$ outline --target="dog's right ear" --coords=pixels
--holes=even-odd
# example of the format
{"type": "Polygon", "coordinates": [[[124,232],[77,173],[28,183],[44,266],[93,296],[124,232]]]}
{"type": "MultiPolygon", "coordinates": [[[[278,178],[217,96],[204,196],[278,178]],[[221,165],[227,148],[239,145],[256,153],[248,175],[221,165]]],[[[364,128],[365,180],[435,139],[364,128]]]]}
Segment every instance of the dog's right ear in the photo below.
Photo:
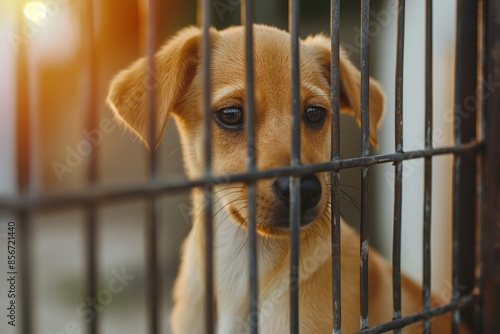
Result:
{"type": "MultiPolygon", "coordinates": [[[[172,39],[155,55],[156,63],[156,69],[154,73],[148,66],[148,61],[146,57],[140,59],[117,75],[112,82],[108,93],[107,102],[117,119],[122,122],[137,135],[149,149],[155,149],[159,143],[167,122],[169,113],[173,110],[195,76],[200,59],[200,46],[202,33],[200,29],[195,27],[190,27],[181,31],[172,39]],[[154,117],[155,133],[153,147],[149,144],[149,106],[148,93],[152,86],[153,79],[156,86],[156,105],[154,117]]],[[[210,31],[212,37],[216,31],[210,31]]]]}

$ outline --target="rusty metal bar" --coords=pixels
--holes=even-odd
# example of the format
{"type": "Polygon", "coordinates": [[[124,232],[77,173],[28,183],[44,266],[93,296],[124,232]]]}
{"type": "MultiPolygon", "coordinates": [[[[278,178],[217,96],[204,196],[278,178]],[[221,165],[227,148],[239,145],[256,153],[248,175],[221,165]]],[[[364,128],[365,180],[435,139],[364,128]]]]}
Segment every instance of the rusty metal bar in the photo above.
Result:
{"type": "MultiPolygon", "coordinates": [[[[452,300],[456,300],[459,296],[471,293],[474,283],[475,220],[476,216],[475,208],[476,180],[476,157],[472,155],[455,155],[453,171],[453,232],[452,300]]],[[[456,145],[476,139],[477,102],[476,98],[477,58],[477,0],[459,0],[457,4],[457,32],[455,78],[455,141],[456,145]]],[[[453,312],[452,323],[452,333],[458,333],[460,320],[471,326],[473,317],[472,308],[468,307],[462,310],[457,309],[453,312]]]]}
{"type": "MultiPolygon", "coordinates": [[[[85,66],[87,78],[85,93],[86,130],[91,133],[97,126],[98,111],[97,107],[98,91],[97,52],[94,28],[95,27],[94,12],[94,4],[93,0],[82,1],[82,31],[83,37],[85,66]]],[[[87,295],[92,297],[97,295],[98,253],[97,238],[97,220],[95,203],[87,203],[85,210],[86,219],[84,227],[85,231],[86,274],[87,290],[87,295]]],[[[98,154],[93,148],[88,158],[87,182],[89,187],[95,187],[97,182],[98,175],[98,154]]],[[[87,329],[89,334],[97,334],[99,331],[99,315],[96,313],[89,322],[87,329]]]]}
{"type": "MultiPolygon", "coordinates": [[[[290,181],[290,334],[299,334],[299,246],[301,210],[300,177],[291,176],[290,181]]],[[[297,167],[301,165],[300,152],[300,125],[301,121],[300,98],[300,72],[299,37],[300,5],[299,0],[289,0],[289,28],[291,35],[291,57],[292,61],[291,65],[292,91],[292,139],[291,137],[292,148],[291,165],[297,167]]]]}
{"type": "MultiPolygon", "coordinates": [[[[158,232],[159,228],[158,213],[159,208],[155,196],[150,196],[146,204],[145,240],[146,254],[147,279],[148,283],[147,289],[148,295],[147,299],[148,307],[148,319],[149,333],[153,334],[157,334],[161,332],[160,323],[161,286],[160,271],[158,268],[158,232]]],[[[146,75],[148,82],[148,118],[149,122],[148,127],[150,153],[149,158],[149,172],[150,182],[153,183],[158,179],[158,156],[156,152],[156,121],[155,117],[157,108],[156,93],[158,83],[156,81],[156,63],[155,56],[158,45],[158,0],[148,0],[147,13],[147,49],[148,53],[147,58],[148,66],[146,75]]]]}
{"type": "MultiPolygon", "coordinates": [[[[330,28],[331,40],[331,52],[330,85],[331,89],[330,93],[331,107],[331,160],[334,161],[340,159],[340,79],[339,71],[340,55],[340,0],[331,0],[331,7],[330,28]]],[[[332,285],[333,299],[332,304],[333,316],[333,334],[341,334],[341,255],[340,196],[339,192],[340,180],[340,176],[338,171],[331,171],[331,206],[332,228],[331,233],[332,255],[332,285]]]]}
{"type": "MultiPolygon", "coordinates": [[[[204,117],[203,124],[205,177],[209,179],[212,175],[211,124],[212,119],[211,108],[211,71],[210,67],[211,61],[211,40],[210,36],[211,14],[211,1],[207,0],[203,0],[203,16],[202,29],[203,33],[202,40],[202,75],[203,85],[202,108],[204,117]]],[[[215,332],[215,323],[214,319],[215,313],[214,309],[215,301],[214,297],[213,260],[213,236],[212,213],[212,204],[213,200],[212,195],[213,189],[210,184],[206,184],[203,192],[204,196],[204,213],[205,227],[204,231],[205,235],[205,300],[205,313],[206,333],[211,334],[215,332]]]]}
{"type": "MultiPolygon", "coordinates": [[[[244,4],[242,3],[242,22],[245,26],[245,55],[246,77],[246,103],[244,113],[245,117],[247,140],[247,164],[248,172],[256,172],[256,125],[255,102],[254,71],[254,61],[253,52],[254,42],[253,37],[254,9],[254,0],[244,0],[244,4]]],[[[256,221],[257,223],[257,194],[255,181],[251,181],[247,185],[248,211],[248,236],[249,258],[250,284],[250,334],[258,334],[259,317],[258,304],[258,277],[257,242],[256,221]]]]}
{"type": "Polygon", "coordinates": [[[479,300],[477,295],[465,295],[467,296],[460,297],[453,302],[435,307],[428,310],[416,313],[394,320],[381,324],[376,325],[364,330],[357,332],[357,334],[375,334],[382,333],[399,328],[403,328],[407,326],[421,321],[425,319],[429,319],[452,311],[458,309],[471,305],[479,300]]]}
{"type": "MultiPolygon", "coordinates": [[[[393,288],[393,319],[399,319],[401,316],[401,245],[402,205],[403,193],[402,189],[403,183],[403,162],[396,162],[395,167],[394,196],[394,211],[393,234],[392,268],[393,288]]],[[[404,44],[405,22],[405,0],[399,0],[398,5],[397,28],[397,46],[395,84],[395,151],[399,153],[403,153],[403,82],[404,60],[404,44]]],[[[393,333],[397,334],[401,333],[401,329],[395,329],[393,333]]]]}
{"type": "MultiPolygon", "coordinates": [[[[369,168],[364,165],[361,169],[361,211],[360,234],[360,329],[368,329],[368,261],[369,239],[369,219],[370,215],[369,186],[369,168]]],[[[370,10],[370,0],[361,0],[361,98],[361,153],[362,157],[366,157],[370,155],[369,128],[369,52],[370,34],[369,30],[370,10]]]]}
{"type": "MultiPolygon", "coordinates": [[[[498,316],[500,308],[500,189],[500,145],[497,145],[500,141],[500,115],[498,111],[500,107],[500,90],[491,84],[487,88],[489,93],[483,96],[486,115],[486,158],[486,221],[484,237],[484,247],[483,281],[484,290],[482,294],[483,310],[482,314],[483,326],[483,333],[495,333],[500,327],[500,317],[498,316]]],[[[485,28],[485,52],[486,58],[484,75],[488,75],[483,79],[497,85],[500,81],[500,59],[497,52],[500,41],[500,22],[496,13],[500,13],[500,0],[484,0],[485,28]]]]}
{"type": "MultiPolygon", "coordinates": [[[[24,43],[19,43],[18,47],[16,69],[16,103],[17,107],[16,114],[16,146],[17,188],[19,197],[24,198],[32,193],[32,174],[31,170],[32,156],[32,121],[30,105],[30,92],[27,47],[24,43]]],[[[18,224],[17,237],[19,252],[19,265],[16,269],[19,274],[20,302],[21,333],[25,334],[30,334],[33,332],[32,285],[31,283],[34,277],[32,270],[31,255],[31,247],[32,241],[30,216],[25,208],[20,208],[17,212],[18,224]]],[[[24,36],[22,31],[24,24],[22,12],[22,3],[18,7],[18,17],[16,30],[19,36],[24,36]]]]}
{"type": "MultiPolygon", "coordinates": [[[[428,311],[431,307],[430,303],[431,289],[431,230],[432,208],[432,157],[426,157],[424,168],[424,208],[423,237],[423,293],[422,297],[423,303],[423,310],[428,311]]],[[[425,31],[426,36],[425,47],[425,141],[425,149],[432,149],[433,145],[433,22],[433,0],[426,0],[426,15],[425,22],[426,26],[425,31]]],[[[430,319],[425,318],[423,322],[423,330],[424,334],[430,334],[430,319]]]]}
{"type": "Polygon", "coordinates": [[[212,175],[192,180],[169,180],[163,181],[159,180],[153,183],[136,184],[110,187],[98,187],[76,192],[67,192],[63,194],[47,195],[43,197],[4,197],[0,196],[0,210],[23,210],[38,211],[54,209],[59,207],[82,206],[89,202],[106,203],[129,199],[136,199],[148,194],[157,196],[180,192],[196,187],[204,187],[208,185],[238,183],[246,183],[256,180],[273,178],[283,176],[303,176],[320,172],[331,171],[336,171],[364,166],[371,166],[384,163],[393,163],[404,160],[417,159],[433,156],[453,154],[473,154],[484,149],[484,142],[473,141],[469,143],[454,146],[405,152],[335,160],[334,161],[296,166],[289,166],[264,170],[259,170],[254,173],[244,173],[228,174],[222,179],[220,175],[212,175]]]}
{"type": "MultiPolygon", "coordinates": [[[[476,249],[476,259],[475,282],[474,291],[484,294],[485,246],[487,209],[486,204],[486,192],[487,158],[484,151],[477,154],[477,168],[478,172],[476,197],[477,195],[476,208],[477,212],[476,229],[476,242],[478,246],[476,249]]],[[[488,1],[482,1],[477,5],[481,6],[478,10],[481,15],[477,18],[480,20],[478,37],[480,40],[480,66],[479,81],[489,76],[487,69],[488,52],[487,48],[488,42],[487,37],[487,33],[490,28],[488,24],[489,20],[487,11],[488,1]]],[[[481,83],[478,92],[480,94],[479,127],[480,132],[477,138],[482,141],[486,140],[486,121],[487,101],[483,98],[489,93],[486,86],[481,83]]],[[[476,333],[484,333],[483,304],[484,299],[474,304],[474,329],[476,333]]]]}

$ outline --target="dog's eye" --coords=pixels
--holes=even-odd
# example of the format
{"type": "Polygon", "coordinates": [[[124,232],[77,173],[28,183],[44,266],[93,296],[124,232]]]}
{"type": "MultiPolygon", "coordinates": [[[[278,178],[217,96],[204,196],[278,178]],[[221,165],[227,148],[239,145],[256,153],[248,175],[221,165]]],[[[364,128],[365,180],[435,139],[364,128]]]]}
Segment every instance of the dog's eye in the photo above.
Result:
{"type": "Polygon", "coordinates": [[[229,108],[221,109],[215,113],[215,117],[219,124],[228,129],[233,130],[237,130],[243,128],[243,113],[240,107],[230,107],[229,108]]]}
{"type": "Polygon", "coordinates": [[[316,106],[310,106],[306,108],[304,116],[305,121],[308,125],[315,126],[321,126],[324,122],[326,118],[326,109],[322,107],[316,106]]]}

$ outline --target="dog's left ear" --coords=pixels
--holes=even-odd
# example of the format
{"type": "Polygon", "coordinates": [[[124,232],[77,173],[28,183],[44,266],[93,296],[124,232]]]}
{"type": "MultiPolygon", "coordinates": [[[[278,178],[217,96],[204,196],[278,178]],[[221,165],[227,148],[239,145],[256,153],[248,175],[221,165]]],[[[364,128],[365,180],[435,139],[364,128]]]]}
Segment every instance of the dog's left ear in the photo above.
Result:
{"type": "MultiPolygon", "coordinates": [[[[159,143],[167,122],[169,113],[175,109],[177,104],[189,86],[196,74],[200,56],[199,53],[202,34],[200,28],[190,27],[181,31],[173,38],[155,55],[156,65],[156,71],[152,72],[148,65],[147,57],[140,59],[117,75],[112,82],[109,91],[107,102],[113,111],[116,118],[123,123],[137,135],[149,149],[155,149],[159,143]],[[154,118],[155,128],[155,141],[150,148],[149,139],[149,106],[148,93],[152,86],[153,80],[156,87],[156,105],[154,118]]],[[[210,31],[211,37],[215,37],[216,31],[210,31]]]]}
{"type": "MultiPolygon", "coordinates": [[[[360,94],[361,92],[361,76],[360,72],[351,62],[341,48],[340,53],[340,111],[355,116],[359,126],[361,123],[360,94]]],[[[370,141],[376,148],[378,145],[378,140],[377,131],[385,109],[385,96],[381,87],[378,82],[370,77],[369,108],[370,130],[370,141]]],[[[307,38],[304,43],[316,56],[319,61],[325,76],[330,84],[330,62],[331,58],[330,43],[330,39],[322,35],[315,35],[307,38]]]]}

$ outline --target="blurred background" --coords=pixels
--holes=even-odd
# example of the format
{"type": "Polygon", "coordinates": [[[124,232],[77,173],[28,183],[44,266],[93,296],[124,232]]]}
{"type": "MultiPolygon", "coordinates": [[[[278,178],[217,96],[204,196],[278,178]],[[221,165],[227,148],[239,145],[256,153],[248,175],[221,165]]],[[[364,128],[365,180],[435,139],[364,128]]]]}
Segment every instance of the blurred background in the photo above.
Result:
{"type": "MultiPolygon", "coordinates": [[[[43,194],[86,188],[87,155],[78,153],[89,145],[99,156],[98,179],[101,185],[131,184],[147,180],[147,152],[142,143],[111,122],[111,114],[104,102],[110,80],[119,71],[146,53],[146,0],[110,0],[94,1],[99,101],[99,126],[93,133],[97,135],[92,142],[85,130],[86,47],[82,41],[82,0],[46,0],[42,1],[0,0],[0,197],[16,194],[16,69],[19,45],[27,47],[29,90],[25,97],[29,102],[33,141],[32,156],[33,192],[43,194]]],[[[32,250],[35,333],[64,333],[69,323],[85,329],[89,316],[85,307],[92,296],[85,296],[83,226],[85,217],[83,210],[65,209],[34,215],[32,250]]],[[[144,240],[145,202],[128,201],[118,204],[102,206],[98,209],[98,262],[100,288],[105,288],[118,272],[125,271],[131,278],[120,292],[114,293],[98,311],[102,333],[142,333],[146,331],[145,249],[144,240]]],[[[434,145],[438,147],[452,145],[452,126],[456,3],[452,0],[434,1],[434,145]]],[[[409,151],[424,148],[424,1],[407,0],[404,78],[404,150],[409,151]]],[[[394,95],[396,24],[397,19],[396,0],[373,0],[371,10],[371,75],[381,82],[387,95],[386,114],[379,131],[380,147],[371,149],[373,154],[394,152],[394,95]]],[[[434,182],[432,238],[432,288],[445,302],[450,299],[451,217],[451,156],[434,157],[434,182]]],[[[162,198],[160,256],[163,280],[162,295],[163,332],[168,333],[168,315],[170,311],[172,283],[177,271],[180,245],[189,228],[189,194],[185,192],[162,198]]],[[[422,276],[423,160],[404,161],[402,268],[419,282],[422,276]]],[[[384,164],[372,168],[372,199],[371,242],[387,258],[391,257],[393,206],[393,166],[384,164]]],[[[186,25],[196,25],[196,0],[167,0],[158,2],[160,22],[160,39],[164,40],[186,25]]],[[[354,63],[358,64],[360,55],[360,9],[358,1],[343,0],[341,4],[341,42],[354,63]]],[[[161,177],[170,180],[184,178],[178,133],[170,121],[159,149],[161,177]]],[[[360,169],[342,170],[341,181],[345,199],[341,202],[341,213],[356,229],[359,223],[360,169]]],[[[310,0],[301,4],[301,36],[329,31],[329,1],[310,0]]],[[[287,29],[288,1],[256,0],[256,21],[287,29]]],[[[212,23],[219,29],[240,23],[240,6],[238,0],[212,0],[212,23]]],[[[360,133],[354,120],[348,116],[341,116],[341,157],[359,156],[360,133]]],[[[6,236],[8,219],[16,219],[8,213],[0,213],[0,273],[6,269],[6,236]]],[[[7,306],[6,281],[0,278],[0,310],[7,306]]],[[[2,319],[0,334],[18,333],[2,319]]]]}

